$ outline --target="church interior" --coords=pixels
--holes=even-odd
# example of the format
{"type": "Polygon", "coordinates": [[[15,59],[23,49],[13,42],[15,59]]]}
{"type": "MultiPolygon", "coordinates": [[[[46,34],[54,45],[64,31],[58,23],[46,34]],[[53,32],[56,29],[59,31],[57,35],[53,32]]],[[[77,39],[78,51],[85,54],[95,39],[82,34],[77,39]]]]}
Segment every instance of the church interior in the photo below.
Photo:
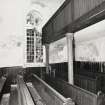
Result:
{"type": "Polygon", "coordinates": [[[0,105],[105,105],[105,42],[105,0],[0,0],[0,105]]]}

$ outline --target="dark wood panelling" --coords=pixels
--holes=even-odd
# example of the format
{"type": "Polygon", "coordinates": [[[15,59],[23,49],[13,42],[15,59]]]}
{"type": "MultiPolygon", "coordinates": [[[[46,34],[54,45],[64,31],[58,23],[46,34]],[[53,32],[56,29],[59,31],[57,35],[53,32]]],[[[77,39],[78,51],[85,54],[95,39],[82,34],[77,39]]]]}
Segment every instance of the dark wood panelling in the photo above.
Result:
{"type": "Polygon", "coordinates": [[[64,20],[64,27],[68,25],[68,24],[72,22],[73,18],[73,12],[72,14],[73,9],[72,11],[73,4],[73,0],[70,4],[69,2],[68,4],[64,9],[64,14],[65,16],[63,22],[64,20]]]}
{"type": "Polygon", "coordinates": [[[105,19],[105,0],[67,0],[54,15],[43,28],[43,36],[42,34],[43,38],[43,44],[48,43],[50,43],[59,39],[65,36],[64,34],[68,32],[73,32],[73,33],[82,29],[86,27],[102,20],[103,19],[105,19]],[[47,28],[49,27],[52,28],[50,27],[51,23],[53,25],[52,29],[47,28]]]}
{"type": "Polygon", "coordinates": [[[31,80],[27,79],[30,77],[32,73],[35,74],[40,77],[44,79],[45,71],[46,71],[46,67],[28,67],[30,68],[25,68],[24,71],[25,71],[24,76],[24,80],[28,82],[29,81],[31,80]]]}
{"type": "Polygon", "coordinates": [[[65,16],[63,11],[62,10],[54,20],[54,24],[53,22],[54,26],[54,32],[60,31],[60,28],[61,30],[64,26],[64,22],[65,16]]]}
{"type": "Polygon", "coordinates": [[[74,0],[74,17],[75,19],[74,20],[85,14],[100,4],[104,1],[105,1],[105,0],[74,0]]]}
{"type": "Polygon", "coordinates": [[[47,31],[46,29],[47,33],[46,31],[47,35],[49,32],[49,35],[52,35],[53,33],[53,25],[51,21],[50,24],[46,27],[47,31]]]}
{"type": "Polygon", "coordinates": [[[25,69],[24,80],[28,82],[29,81],[31,81],[27,79],[32,75],[30,74],[34,73],[39,76],[40,76],[41,68],[39,67],[30,67],[25,69]]]}
{"type": "Polygon", "coordinates": [[[54,20],[52,19],[55,19],[58,14],[62,11],[63,11],[63,10],[67,5],[73,1],[74,0],[66,0],[55,13],[48,21],[44,26],[45,27],[47,27],[50,23],[50,22],[54,20]]]}
{"type": "Polygon", "coordinates": [[[87,62],[83,61],[85,62],[81,61],[75,61],[74,64],[74,68],[76,73],[85,73],[85,71],[95,73],[100,73],[105,74],[105,62],[87,62]]]}
{"type": "Polygon", "coordinates": [[[104,96],[94,94],[94,93],[88,91],[80,88],[78,86],[72,85],[62,80],[57,78],[53,78],[48,76],[46,76],[46,82],[59,92],[64,96],[67,97],[69,97],[74,100],[75,104],[78,105],[100,105],[98,104],[103,105],[105,104],[105,96],[103,95],[104,96]]]}
{"type": "Polygon", "coordinates": [[[72,10],[71,6],[72,8],[71,2],[57,15],[53,20],[54,32],[58,32],[59,31],[66,26],[71,22],[72,22],[72,15],[71,11],[72,13],[71,9],[72,10]]]}
{"type": "Polygon", "coordinates": [[[42,38],[43,36],[43,41],[42,39],[43,43],[49,43],[49,40],[53,42],[53,40],[56,36],[57,38],[56,34],[53,34],[55,33],[59,33],[59,31],[69,24],[71,21],[72,23],[72,12],[71,14],[72,8],[70,7],[72,7],[71,3],[73,2],[69,2],[72,0],[69,0],[63,4],[60,8],[48,22],[44,27],[42,31],[43,31],[42,38]],[[49,26],[51,26],[51,22],[53,26],[52,28],[49,26]],[[50,27],[51,29],[48,28],[50,27]],[[51,33],[52,31],[53,33],[51,33]]]}
{"type": "Polygon", "coordinates": [[[92,77],[81,75],[79,75],[75,74],[74,77],[74,83],[75,85],[80,87],[93,93],[96,93],[97,95],[97,92],[102,90],[101,81],[101,76],[92,77]]]}
{"type": "Polygon", "coordinates": [[[76,84],[77,85],[83,88],[84,88],[87,87],[87,91],[88,90],[96,92],[95,91],[97,92],[100,88],[101,91],[105,93],[105,82],[104,84],[105,78],[105,63],[103,62],[86,62],[80,61],[82,62],[78,61],[75,61],[74,64],[74,74],[76,75],[80,75],[73,78],[75,78],[75,81],[74,81],[76,84]],[[93,85],[97,87],[93,89],[95,90],[89,89],[85,84],[86,84],[86,82],[87,80],[90,85],[90,87],[91,89],[92,84],[95,84],[93,85]],[[85,80],[85,83],[83,84],[82,84],[84,80],[85,80]],[[83,87],[82,85],[85,85],[85,86],[83,87]]]}
{"type": "Polygon", "coordinates": [[[66,62],[61,62],[63,63],[50,64],[52,70],[55,69],[55,76],[62,79],[66,81],[68,81],[68,63],[66,62]]]}
{"type": "MultiPolygon", "coordinates": [[[[99,91],[105,92],[105,82],[104,84],[105,78],[105,67],[104,62],[85,62],[75,61],[74,64],[74,81],[75,85],[76,85],[82,88],[92,92],[95,93],[97,93],[99,91]]],[[[53,69],[57,70],[55,72],[55,77],[59,78],[63,80],[68,81],[68,63],[66,62],[64,63],[62,63],[50,64],[52,71],[53,69]]]]}

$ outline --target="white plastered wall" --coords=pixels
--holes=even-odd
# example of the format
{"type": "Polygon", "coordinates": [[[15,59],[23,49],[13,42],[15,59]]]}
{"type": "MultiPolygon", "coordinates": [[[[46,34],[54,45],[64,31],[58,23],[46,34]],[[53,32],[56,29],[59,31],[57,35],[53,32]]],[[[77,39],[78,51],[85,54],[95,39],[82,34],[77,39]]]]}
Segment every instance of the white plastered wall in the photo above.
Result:
{"type": "Polygon", "coordinates": [[[102,21],[97,23],[82,30],[77,32],[73,35],[75,35],[75,46],[76,44],[75,51],[75,55],[76,61],[105,61],[105,20],[102,21]]]}

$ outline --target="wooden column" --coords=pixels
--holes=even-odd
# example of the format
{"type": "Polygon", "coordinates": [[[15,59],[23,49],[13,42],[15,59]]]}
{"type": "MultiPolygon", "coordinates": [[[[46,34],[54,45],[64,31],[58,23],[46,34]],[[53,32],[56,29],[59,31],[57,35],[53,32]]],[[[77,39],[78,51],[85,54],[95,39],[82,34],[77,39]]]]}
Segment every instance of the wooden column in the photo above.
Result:
{"type": "Polygon", "coordinates": [[[73,75],[73,35],[75,34],[71,33],[67,33],[66,35],[67,41],[67,48],[68,62],[68,81],[70,84],[74,84],[73,75]]]}
{"type": "Polygon", "coordinates": [[[45,44],[46,54],[46,72],[48,75],[49,71],[49,44],[45,44]]]}

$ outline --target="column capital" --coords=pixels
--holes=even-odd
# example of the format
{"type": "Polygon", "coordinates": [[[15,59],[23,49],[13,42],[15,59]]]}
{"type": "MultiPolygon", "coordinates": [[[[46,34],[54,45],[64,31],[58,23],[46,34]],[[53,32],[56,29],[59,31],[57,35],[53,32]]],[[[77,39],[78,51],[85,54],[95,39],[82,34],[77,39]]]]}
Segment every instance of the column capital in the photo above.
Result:
{"type": "Polygon", "coordinates": [[[66,33],[65,36],[70,39],[73,40],[74,33],[66,33]]]}

